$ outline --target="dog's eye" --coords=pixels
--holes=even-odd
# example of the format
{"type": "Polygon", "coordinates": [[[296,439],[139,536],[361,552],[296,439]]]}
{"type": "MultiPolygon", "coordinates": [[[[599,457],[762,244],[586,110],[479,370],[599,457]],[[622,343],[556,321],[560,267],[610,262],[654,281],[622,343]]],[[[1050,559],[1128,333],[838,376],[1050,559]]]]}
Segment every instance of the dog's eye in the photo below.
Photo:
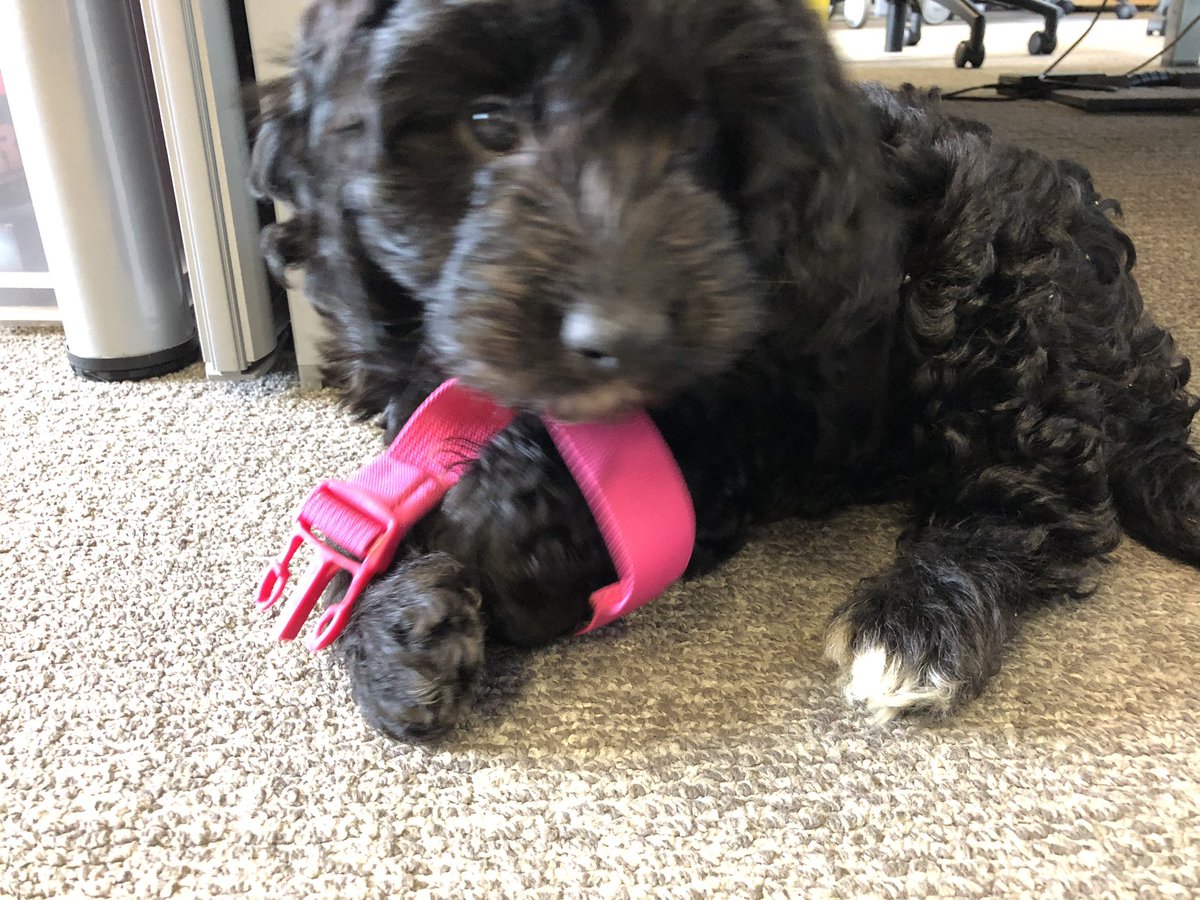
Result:
{"type": "Polygon", "coordinates": [[[469,123],[473,134],[480,144],[489,151],[501,154],[511,152],[518,144],[520,137],[520,128],[511,104],[506,101],[489,99],[481,102],[472,108],[469,118],[469,123]]]}

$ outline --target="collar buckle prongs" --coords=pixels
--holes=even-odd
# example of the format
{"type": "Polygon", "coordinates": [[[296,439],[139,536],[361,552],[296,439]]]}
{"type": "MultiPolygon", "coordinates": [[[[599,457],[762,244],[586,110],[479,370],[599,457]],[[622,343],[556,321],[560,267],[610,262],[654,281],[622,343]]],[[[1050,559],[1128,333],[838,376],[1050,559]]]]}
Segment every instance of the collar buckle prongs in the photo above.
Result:
{"type": "Polygon", "coordinates": [[[378,497],[353,485],[333,480],[321,482],[298,513],[295,531],[282,557],[267,570],[259,591],[257,603],[260,609],[269,609],[279,600],[289,576],[289,565],[302,543],[309,543],[316,555],[302,579],[301,593],[283,614],[275,636],[283,642],[295,639],[333,578],[343,570],[351,575],[350,583],[342,598],[326,610],[307,646],[314,653],[324,649],[338,637],[349,619],[354,602],[368,583],[390,563],[405,532],[397,515],[378,497]],[[337,545],[340,535],[319,533],[314,528],[311,516],[305,513],[318,498],[337,504],[347,513],[369,521],[375,532],[363,557],[359,559],[337,545]]]}

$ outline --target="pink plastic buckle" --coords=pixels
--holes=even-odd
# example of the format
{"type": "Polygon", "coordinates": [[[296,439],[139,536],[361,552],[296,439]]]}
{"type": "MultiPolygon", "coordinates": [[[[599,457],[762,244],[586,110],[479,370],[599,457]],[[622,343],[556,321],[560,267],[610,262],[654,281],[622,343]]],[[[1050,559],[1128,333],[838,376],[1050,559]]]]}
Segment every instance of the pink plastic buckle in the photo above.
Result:
{"type": "MultiPolygon", "coordinates": [[[[437,388],[406,424],[387,452],[352,476],[352,483],[324,481],[302,505],[295,530],[282,557],[266,571],[255,602],[264,611],[277,603],[289,578],[289,565],[303,542],[311,543],[318,556],[306,574],[301,596],[286,612],[276,634],[280,640],[293,640],[338,571],[350,572],[351,583],[342,599],[325,611],[308,646],[314,653],[326,648],[343,632],[355,601],[368,582],[388,566],[408,529],[431,511],[486,445],[513,420],[514,412],[452,380],[437,388]]],[[[686,570],[695,539],[695,517],[687,485],[665,441],[646,412],[639,412],[615,421],[568,424],[543,420],[594,514],[619,575],[619,581],[592,594],[593,618],[583,631],[598,628],[657,597],[686,570]]]]}
{"type": "Polygon", "coordinates": [[[329,480],[323,482],[312,492],[304,507],[320,496],[335,500],[378,525],[380,533],[361,560],[353,558],[330,544],[314,530],[313,524],[303,510],[298,514],[295,531],[283,555],[267,570],[255,601],[260,610],[269,610],[280,598],[289,577],[289,565],[302,543],[307,542],[312,546],[317,556],[305,574],[301,593],[285,613],[276,631],[276,639],[283,641],[294,640],[328,585],[340,570],[352,574],[351,582],[342,599],[324,612],[307,646],[314,653],[324,649],[340,635],[348,620],[355,600],[367,584],[390,563],[406,530],[397,515],[380,499],[358,487],[342,482],[329,480]]]}

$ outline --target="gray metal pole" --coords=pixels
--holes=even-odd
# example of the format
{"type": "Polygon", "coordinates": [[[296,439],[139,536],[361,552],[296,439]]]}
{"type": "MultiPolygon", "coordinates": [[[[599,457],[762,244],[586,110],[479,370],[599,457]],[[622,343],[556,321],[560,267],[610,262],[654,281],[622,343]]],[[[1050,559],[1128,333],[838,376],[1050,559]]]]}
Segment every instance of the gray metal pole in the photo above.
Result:
{"type": "MultiPolygon", "coordinates": [[[[1196,24],[1163,58],[1163,66],[1187,66],[1200,64],[1200,24],[1196,24]]],[[[1172,0],[1166,15],[1166,25],[1164,39],[1168,43],[1176,38],[1187,25],[1200,14],[1200,0],[1172,0]]]]}
{"type": "Polygon", "coordinates": [[[178,369],[199,357],[196,323],[181,262],[179,228],[142,65],[142,51],[129,5],[123,0],[12,0],[0,6],[0,57],[4,63],[11,113],[22,147],[28,181],[65,330],[71,365],[83,376],[107,381],[147,377],[178,369]]]}

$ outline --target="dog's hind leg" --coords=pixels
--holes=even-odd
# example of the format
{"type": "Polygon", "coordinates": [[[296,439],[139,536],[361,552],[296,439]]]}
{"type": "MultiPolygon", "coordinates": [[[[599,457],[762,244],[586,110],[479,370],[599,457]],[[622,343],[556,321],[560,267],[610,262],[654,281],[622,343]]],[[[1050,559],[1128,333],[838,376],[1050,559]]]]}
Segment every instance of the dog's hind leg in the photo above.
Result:
{"type": "Polygon", "coordinates": [[[1123,529],[1152,549],[1195,566],[1200,566],[1200,457],[1179,435],[1164,435],[1159,439],[1131,449],[1118,458],[1112,481],[1114,497],[1123,529]]]}
{"type": "Polygon", "coordinates": [[[1113,497],[1123,529],[1152,548],[1194,565],[1200,565],[1200,458],[1189,445],[1190,426],[1200,401],[1186,389],[1190,374],[1190,362],[1177,351],[1172,337],[1147,314],[1133,271],[1137,255],[1132,241],[1108,219],[1116,204],[1100,197],[1085,170],[1060,161],[1059,167],[1071,177],[1084,202],[1078,231],[1086,265],[1077,267],[1076,273],[1092,277],[1075,283],[1089,302],[1076,303],[1071,311],[1078,366],[1090,373],[1104,403],[1103,425],[1109,448],[1108,468],[1113,497]]]}
{"type": "Polygon", "coordinates": [[[1130,338],[1132,365],[1114,381],[1113,415],[1107,420],[1114,452],[1109,464],[1112,490],[1123,529],[1153,549],[1193,565],[1200,565],[1200,457],[1189,444],[1190,425],[1199,401],[1184,389],[1189,377],[1189,363],[1175,352],[1171,337],[1143,315],[1130,338]]]}

